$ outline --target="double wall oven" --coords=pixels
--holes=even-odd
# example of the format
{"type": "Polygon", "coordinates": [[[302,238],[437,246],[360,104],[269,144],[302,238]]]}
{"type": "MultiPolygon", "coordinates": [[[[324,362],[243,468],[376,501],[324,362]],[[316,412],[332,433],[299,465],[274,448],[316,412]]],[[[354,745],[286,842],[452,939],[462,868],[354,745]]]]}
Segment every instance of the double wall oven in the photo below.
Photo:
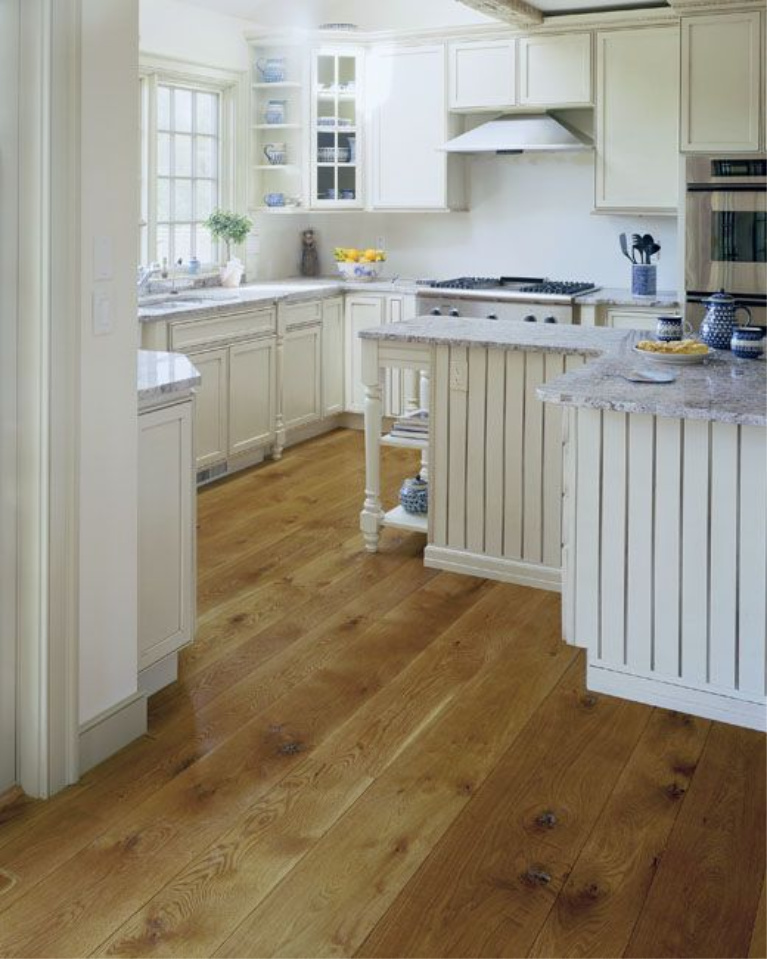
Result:
{"type": "Polygon", "coordinates": [[[699,156],[687,158],[685,264],[685,281],[688,317],[697,327],[705,312],[702,300],[723,288],[751,309],[755,322],[767,327],[767,155],[754,155],[750,157],[699,156]]]}

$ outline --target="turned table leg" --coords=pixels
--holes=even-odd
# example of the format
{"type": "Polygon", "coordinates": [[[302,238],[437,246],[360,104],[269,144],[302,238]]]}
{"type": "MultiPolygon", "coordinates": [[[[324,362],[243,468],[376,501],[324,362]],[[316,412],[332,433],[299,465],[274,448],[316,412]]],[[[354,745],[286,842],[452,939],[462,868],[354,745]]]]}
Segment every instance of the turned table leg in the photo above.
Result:
{"type": "Polygon", "coordinates": [[[366,462],[366,480],[364,505],[360,515],[360,527],[363,534],[366,551],[376,552],[378,548],[380,526],[384,516],[381,501],[380,458],[380,440],[382,428],[382,394],[378,361],[377,342],[362,340],[362,380],[365,387],[364,416],[366,462]]]}

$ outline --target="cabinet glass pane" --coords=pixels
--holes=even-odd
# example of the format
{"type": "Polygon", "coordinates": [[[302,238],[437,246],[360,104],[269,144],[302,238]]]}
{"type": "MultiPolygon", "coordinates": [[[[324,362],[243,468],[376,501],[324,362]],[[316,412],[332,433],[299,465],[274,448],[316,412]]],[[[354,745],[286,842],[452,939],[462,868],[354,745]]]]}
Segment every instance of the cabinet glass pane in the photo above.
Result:
{"type": "Polygon", "coordinates": [[[335,63],[335,58],[331,56],[321,56],[318,58],[317,71],[317,77],[320,90],[329,90],[333,88],[336,82],[335,63]]]}
{"type": "Polygon", "coordinates": [[[354,57],[342,56],[338,58],[338,79],[339,91],[354,92],[356,88],[356,61],[354,57]]]}
{"type": "Polygon", "coordinates": [[[336,171],[334,167],[319,167],[317,175],[317,191],[319,200],[336,200],[336,171]]]}

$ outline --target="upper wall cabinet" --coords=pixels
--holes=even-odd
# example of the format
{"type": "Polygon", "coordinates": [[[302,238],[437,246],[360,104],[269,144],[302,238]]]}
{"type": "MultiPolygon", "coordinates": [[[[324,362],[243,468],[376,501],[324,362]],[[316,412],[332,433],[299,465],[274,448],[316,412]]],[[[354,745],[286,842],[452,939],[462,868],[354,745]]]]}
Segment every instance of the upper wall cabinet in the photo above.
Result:
{"type": "Polygon", "coordinates": [[[525,106],[560,106],[589,106],[592,102],[592,76],[591,33],[575,33],[556,36],[539,36],[522,38],[519,42],[519,104],[525,106]]]}
{"type": "Polygon", "coordinates": [[[460,158],[449,158],[442,148],[451,135],[446,99],[446,48],[440,44],[381,48],[372,55],[369,62],[369,106],[372,123],[371,163],[372,185],[370,206],[374,209],[443,210],[460,207],[460,158]]]}
{"type": "Polygon", "coordinates": [[[474,112],[500,109],[516,105],[516,63],[515,40],[511,39],[458,42],[449,45],[449,108],[455,111],[474,112]]]}
{"type": "Polygon", "coordinates": [[[650,28],[597,33],[597,99],[596,210],[604,212],[628,212],[675,213],[678,201],[679,161],[678,154],[679,25],[669,25],[650,28]]]}
{"type": "Polygon", "coordinates": [[[761,18],[758,11],[684,18],[682,22],[681,151],[686,152],[758,151],[760,146],[760,104],[761,70],[760,62],[761,18]]]}

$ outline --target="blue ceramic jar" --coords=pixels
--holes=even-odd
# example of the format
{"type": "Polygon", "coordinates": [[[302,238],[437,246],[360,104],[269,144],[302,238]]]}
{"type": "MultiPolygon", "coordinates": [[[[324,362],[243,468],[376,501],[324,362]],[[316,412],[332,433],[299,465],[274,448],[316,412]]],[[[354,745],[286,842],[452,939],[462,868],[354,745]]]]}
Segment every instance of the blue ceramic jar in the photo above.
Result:
{"type": "Polygon", "coordinates": [[[418,476],[418,477],[406,479],[401,487],[399,497],[401,505],[406,512],[413,514],[426,514],[428,511],[428,484],[418,476]]]}
{"type": "Polygon", "coordinates": [[[733,330],[731,341],[731,349],[734,356],[744,359],[759,359],[764,351],[766,330],[762,327],[742,326],[733,330]]]}

